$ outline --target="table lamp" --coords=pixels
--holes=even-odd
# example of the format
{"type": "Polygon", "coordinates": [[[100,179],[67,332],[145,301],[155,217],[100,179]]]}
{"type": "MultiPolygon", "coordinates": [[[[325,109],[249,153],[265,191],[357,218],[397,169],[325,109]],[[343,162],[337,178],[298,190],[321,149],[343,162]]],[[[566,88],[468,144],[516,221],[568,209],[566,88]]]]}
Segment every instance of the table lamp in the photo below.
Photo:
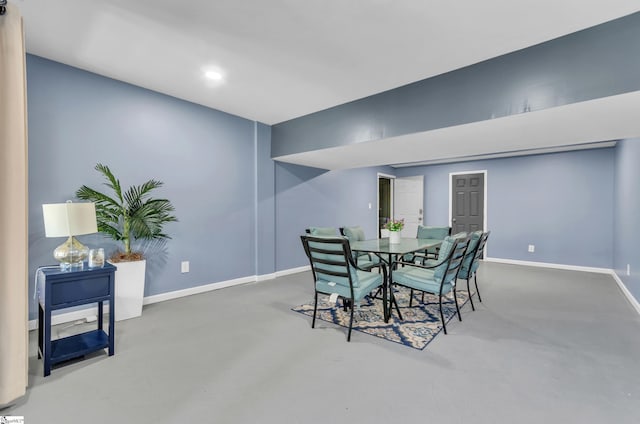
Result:
{"type": "Polygon", "coordinates": [[[54,250],[54,258],[60,262],[61,270],[82,269],[84,260],[88,257],[88,248],[80,243],[74,236],[79,235],[97,233],[97,223],[94,203],[73,203],[69,200],[67,203],[53,204],[42,204],[46,237],[68,237],[68,239],[54,250]]]}

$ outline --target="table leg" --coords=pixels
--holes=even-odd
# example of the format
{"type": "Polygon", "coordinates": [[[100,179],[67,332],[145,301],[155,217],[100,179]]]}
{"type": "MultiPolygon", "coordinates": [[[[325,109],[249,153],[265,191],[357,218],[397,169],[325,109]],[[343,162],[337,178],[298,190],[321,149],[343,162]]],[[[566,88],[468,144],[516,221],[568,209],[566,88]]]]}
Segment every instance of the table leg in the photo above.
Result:
{"type": "Polygon", "coordinates": [[[99,301],[98,304],[98,314],[97,319],[98,325],[98,329],[101,330],[103,329],[103,301],[99,301]]]}
{"type": "Polygon", "coordinates": [[[49,376],[51,372],[51,312],[50,308],[45,306],[43,313],[43,352],[42,352],[44,367],[44,377],[49,376]]]}
{"type": "Polygon", "coordinates": [[[43,334],[44,324],[43,320],[44,314],[42,306],[38,301],[38,359],[42,358],[44,351],[43,334]]]}
{"type": "Polygon", "coordinates": [[[392,256],[393,255],[389,254],[388,259],[389,268],[388,272],[387,291],[388,295],[385,299],[385,306],[388,297],[389,303],[385,310],[385,322],[388,322],[391,316],[392,312],[393,304],[392,279],[393,265],[392,256]]]}

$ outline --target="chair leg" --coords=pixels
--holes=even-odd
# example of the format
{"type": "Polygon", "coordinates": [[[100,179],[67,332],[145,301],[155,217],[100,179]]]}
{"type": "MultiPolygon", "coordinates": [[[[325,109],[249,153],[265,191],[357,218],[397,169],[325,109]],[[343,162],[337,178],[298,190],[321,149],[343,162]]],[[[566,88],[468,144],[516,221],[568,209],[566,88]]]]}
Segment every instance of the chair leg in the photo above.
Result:
{"type": "Polygon", "coordinates": [[[476,289],[476,292],[478,296],[479,301],[482,302],[480,294],[477,283],[477,275],[474,274],[474,281],[476,289]]]}
{"type": "Polygon", "coordinates": [[[403,318],[399,309],[399,307],[397,301],[393,295],[394,294],[391,294],[392,298],[392,303],[395,304],[395,307],[398,314],[400,320],[401,320],[402,322],[403,318]]]}
{"type": "Polygon", "coordinates": [[[354,312],[355,307],[352,307],[351,310],[350,317],[350,321],[347,340],[349,343],[350,341],[352,329],[352,327],[354,312]]]}
{"type": "Polygon", "coordinates": [[[410,292],[410,296],[409,307],[412,307],[413,294],[413,290],[411,287],[410,292]]]}
{"type": "Polygon", "coordinates": [[[459,305],[457,299],[457,294],[455,286],[453,288],[453,294],[459,321],[462,321],[460,312],[459,305]]]}
{"type": "Polygon", "coordinates": [[[424,304],[424,292],[422,292],[421,301],[422,304],[424,304]]]}
{"type": "Polygon", "coordinates": [[[315,326],[316,315],[317,309],[318,294],[316,291],[315,293],[314,310],[312,322],[312,328],[316,327],[315,326]]]}
{"type": "Polygon", "coordinates": [[[475,311],[475,308],[472,297],[472,294],[470,290],[470,278],[471,277],[467,278],[467,289],[469,298],[472,308],[473,311],[475,311]]]}
{"type": "Polygon", "coordinates": [[[439,308],[441,321],[443,326],[444,333],[446,336],[447,332],[446,325],[444,318],[442,307],[442,295],[440,295],[439,298],[439,308]]]}

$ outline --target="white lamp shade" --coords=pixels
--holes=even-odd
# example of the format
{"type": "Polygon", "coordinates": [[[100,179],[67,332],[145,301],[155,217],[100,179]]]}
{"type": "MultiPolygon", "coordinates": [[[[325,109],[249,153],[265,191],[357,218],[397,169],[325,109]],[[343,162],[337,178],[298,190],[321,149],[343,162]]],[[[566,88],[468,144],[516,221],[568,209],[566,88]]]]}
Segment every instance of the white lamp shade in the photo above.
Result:
{"type": "Polygon", "coordinates": [[[67,237],[77,235],[97,233],[97,221],[94,203],[74,203],[68,202],[59,204],[42,204],[46,237],[67,237]]]}

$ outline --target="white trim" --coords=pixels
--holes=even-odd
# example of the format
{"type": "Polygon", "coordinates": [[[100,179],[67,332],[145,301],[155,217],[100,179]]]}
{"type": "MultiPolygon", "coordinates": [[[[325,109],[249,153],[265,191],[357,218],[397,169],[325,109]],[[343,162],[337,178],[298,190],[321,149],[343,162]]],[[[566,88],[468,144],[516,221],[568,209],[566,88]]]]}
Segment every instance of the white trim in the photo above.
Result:
{"type": "Polygon", "coordinates": [[[614,270],[611,270],[611,274],[622,292],[635,310],[640,316],[640,304],[637,299],[633,296],[626,286],[614,270]]]}
{"type": "Polygon", "coordinates": [[[484,261],[491,262],[509,264],[516,265],[537,267],[558,269],[587,272],[598,273],[610,274],[612,269],[604,268],[590,267],[559,264],[540,262],[507,259],[495,258],[485,258],[484,261]]]}
{"type": "Polygon", "coordinates": [[[156,303],[202,293],[219,289],[256,282],[256,276],[251,276],[230,280],[208,284],[180,290],[163,293],[156,295],[145,297],[142,304],[145,305],[156,303]]]}
{"type": "MultiPolygon", "coordinates": [[[[143,305],[151,304],[215,290],[245,284],[271,280],[281,276],[298,273],[310,270],[310,265],[294,268],[273,273],[255,276],[251,276],[193,287],[186,289],[173,291],[146,297],[143,300],[143,305]]],[[[97,316],[98,310],[97,306],[87,308],[64,313],[57,314],[52,316],[52,325],[56,325],[76,321],[83,320],[97,316]]],[[[29,330],[33,330],[37,329],[38,322],[37,318],[29,321],[29,330]]],[[[104,305],[104,313],[108,313],[109,309],[108,305],[104,305]]]]}
{"type": "Polygon", "coordinates": [[[377,175],[378,178],[382,177],[384,178],[395,179],[396,177],[395,175],[387,174],[378,172],[377,175]]]}
{"type": "Polygon", "coordinates": [[[310,271],[311,269],[310,265],[284,270],[278,271],[276,273],[276,278],[292,274],[301,273],[301,272],[310,271]]]}
{"type": "Polygon", "coordinates": [[[277,278],[277,274],[275,273],[270,273],[272,274],[268,274],[260,275],[256,276],[256,282],[258,282],[270,280],[277,278]]]}
{"type": "MultiPolygon", "coordinates": [[[[98,311],[98,306],[73,311],[65,313],[56,314],[52,314],[51,320],[53,325],[62,324],[75,321],[85,320],[90,317],[97,317],[98,311]]],[[[34,330],[38,328],[38,320],[37,318],[28,322],[28,326],[29,330],[34,330]]],[[[109,305],[105,305],[103,309],[104,313],[108,313],[109,309],[109,305]]]]}

